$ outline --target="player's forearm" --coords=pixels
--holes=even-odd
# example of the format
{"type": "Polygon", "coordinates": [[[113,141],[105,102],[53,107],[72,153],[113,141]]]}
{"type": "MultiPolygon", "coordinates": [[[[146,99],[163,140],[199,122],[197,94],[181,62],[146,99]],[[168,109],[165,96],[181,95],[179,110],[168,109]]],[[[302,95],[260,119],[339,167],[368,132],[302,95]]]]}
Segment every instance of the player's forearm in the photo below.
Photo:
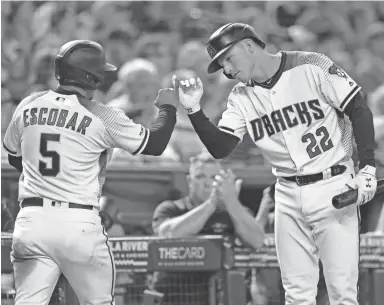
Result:
{"type": "Polygon", "coordinates": [[[185,214],[171,219],[166,220],[159,226],[158,231],[158,235],[166,237],[183,237],[192,236],[198,234],[202,229],[208,220],[211,215],[215,212],[215,206],[208,201],[207,201],[185,214]]]}
{"type": "Polygon", "coordinates": [[[176,123],[176,107],[169,105],[161,105],[158,116],[151,128],[147,144],[142,153],[142,154],[147,155],[159,156],[163,153],[169,142],[176,123]]]}
{"type": "Polygon", "coordinates": [[[270,185],[265,191],[264,189],[263,196],[256,216],[256,220],[264,229],[266,226],[268,221],[269,215],[274,204],[275,184],[270,185]]]}
{"type": "Polygon", "coordinates": [[[221,159],[227,157],[233,150],[239,142],[238,138],[227,133],[222,131],[212,123],[202,110],[201,110],[193,114],[189,115],[190,120],[194,128],[200,139],[209,152],[213,157],[217,159],[221,159]]]}
{"type": "Polygon", "coordinates": [[[361,93],[357,93],[351,102],[346,106],[345,112],[349,117],[352,123],[353,131],[357,147],[359,162],[359,169],[363,168],[367,165],[375,166],[374,151],[375,147],[374,130],[373,118],[371,110],[368,107],[361,93]]]}
{"type": "Polygon", "coordinates": [[[256,218],[255,218],[257,223],[263,228],[265,228],[267,224],[270,211],[268,211],[270,210],[265,208],[258,211],[256,218]]]}
{"type": "Polygon", "coordinates": [[[264,225],[258,221],[249,213],[245,207],[241,205],[239,201],[233,202],[226,205],[229,214],[234,224],[236,232],[242,240],[251,246],[255,248],[259,248],[263,245],[264,237],[264,225]]]}

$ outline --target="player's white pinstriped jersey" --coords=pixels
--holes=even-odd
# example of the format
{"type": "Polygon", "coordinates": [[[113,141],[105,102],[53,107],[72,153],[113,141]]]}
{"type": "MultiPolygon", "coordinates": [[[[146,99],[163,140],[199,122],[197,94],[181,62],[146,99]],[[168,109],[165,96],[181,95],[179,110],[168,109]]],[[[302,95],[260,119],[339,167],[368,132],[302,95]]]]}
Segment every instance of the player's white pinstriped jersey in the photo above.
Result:
{"type": "Polygon", "coordinates": [[[273,171],[276,176],[305,175],[322,172],[331,166],[350,159],[352,155],[352,127],[348,117],[344,116],[343,111],[353,97],[361,88],[341,69],[323,54],[308,52],[282,52],[282,61],[274,84],[270,86],[254,86],[250,83],[245,84],[241,83],[234,87],[228,99],[227,109],[218,124],[219,128],[242,139],[243,135],[248,132],[265,157],[273,165],[273,171]]]}
{"type": "Polygon", "coordinates": [[[19,183],[19,200],[31,197],[42,197],[54,200],[81,204],[98,206],[98,200],[105,177],[106,166],[111,156],[113,148],[119,147],[128,151],[133,154],[140,154],[146,145],[149,135],[149,131],[141,125],[135,123],[120,110],[106,106],[98,102],[80,99],[75,95],[67,95],[59,94],[53,91],[48,91],[35,94],[24,99],[17,108],[4,138],[4,146],[11,155],[22,156],[23,171],[19,183]]]}

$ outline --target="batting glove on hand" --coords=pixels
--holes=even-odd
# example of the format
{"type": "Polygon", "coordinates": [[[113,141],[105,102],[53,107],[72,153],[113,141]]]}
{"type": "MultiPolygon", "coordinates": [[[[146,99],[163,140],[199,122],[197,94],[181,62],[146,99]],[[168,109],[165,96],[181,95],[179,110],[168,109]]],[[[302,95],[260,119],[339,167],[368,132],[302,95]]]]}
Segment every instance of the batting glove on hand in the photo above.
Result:
{"type": "Polygon", "coordinates": [[[181,103],[185,110],[188,115],[195,113],[201,109],[200,104],[200,100],[203,94],[203,85],[200,78],[194,79],[196,78],[191,78],[183,80],[178,80],[175,74],[172,78],[173,84],[175,89],[178,90],[180,103],[181,103]]]}
{"type": "Polygon", "coordinates": [[[158,92],[158,94],[154,104],[155,104],[156,107],[160,108],[160,106],[168,104],[169,105],[171,105],[177,108],[179,104],[179,100],[177,96],[177,91],[172,88],[169,88],[165,89],[160,89],[158,92]]]}
{"type": "Polygon", "coordinates": [[[350,187],[350,188],[358,190],[358,198],[356,202],[358,206],[362,205],[370,201],[374,196],[376,191],[377,185],[376,172],[376,168],[368,165],[361,169],[358,173],[354,179],[346,185],[350,187]]]}

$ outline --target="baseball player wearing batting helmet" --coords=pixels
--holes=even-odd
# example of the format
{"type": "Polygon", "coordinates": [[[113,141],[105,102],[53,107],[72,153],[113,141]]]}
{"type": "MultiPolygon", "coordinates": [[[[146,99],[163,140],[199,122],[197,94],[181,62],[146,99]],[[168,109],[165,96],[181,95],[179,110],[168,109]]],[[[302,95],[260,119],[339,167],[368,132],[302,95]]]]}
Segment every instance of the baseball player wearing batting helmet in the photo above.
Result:
{"type": "Polygon", "coordinates": [[[32,304],[48,304],[53,290],[61,273],[63,273],[76,293],[81,304],[99,305],[114,304],[114,284],[115,276],[113,259],[106,232],[102,225],[99,215],[99,200],[106,173],[106,167],[114,147],[121,148],[132,154],[160,155],[167,146],[176,121],[177,95],[173,89],[160,90],[155,104],[159,107],[159,114],[151,130],[135,123],[121,111],[91,100],[94,90],[103,83],[105,71],[113,71],[117,68],[106,62],[103,47],[94,41],[78,40],[65,43],[58,52],[55,59],[55,73],[60,85],[57,89],[33,94],[24,99],[18,106],[6,133],[3,144],[9,155],[9,163],[21,172],[19,184],[19,199],[21,208],[16,220],[13,238],[13,250],[10,256],[14,267],[17,305],[32,304]]]}
{"type": "Polygon", "coordinates": [[[228,97],[227,107],[217,127],[211,123],[200,108],[200,99],[203,93],[203,85],[199,79],[176,80],[180,100],[201,140],[215,158],[223,158],[229,155],[247,132],[273,167],[273,172],[277,179],[275,190],[275,227],[277,254],[280,265],[283,285],[286,292],[286,304],[315,304],[318,278],[318,261],[322,261],[331,304],[357,305],[359,250],[359,206],[371,200],[375,193],[377,184],[374,156],[374,131],[372,115],[364,100],[361,88],[346,72],[325,55],[313,52],[291,51],[281,51],[274,55],[265,50],[265,44],[250,25],[238,23],[229,23],[212,34],[207,47],[211,60],[208,69],[209,74],[223,69],[225,76],[239,81],[228,97]],[[349,189],[357,187],[359,195],[356,204],[337,210],[332,206],[332,197],[349,189]],[[353,162],[351,158],[353,134],[357,144],[360,171],[355,175],[353,162]]]}

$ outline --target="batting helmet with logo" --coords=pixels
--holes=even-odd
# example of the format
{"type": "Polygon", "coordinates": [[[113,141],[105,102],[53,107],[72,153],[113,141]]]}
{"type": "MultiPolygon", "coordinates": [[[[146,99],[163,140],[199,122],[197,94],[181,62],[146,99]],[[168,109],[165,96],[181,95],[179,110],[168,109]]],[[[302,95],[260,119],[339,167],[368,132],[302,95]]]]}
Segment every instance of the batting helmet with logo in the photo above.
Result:
{"type": "Polygon", "coordinates": [[[63,45],[55,56],[54,64],[55,68],[55,76],[61,85],[62,84],[76,85],[86,89],[94,90],[104,82],[104,72],[109,71],[115,71],[118,69],[113,65],[106,62],[105,52],[102,46],[94,41],[84,40],[74,40],[63,45]]]}
{"type": "MultiPolygon", "coordinates": [[[[207,48],[208,53],[212,60],[208,66],[208,73],[210,74],[219,70],[223,67],[217,63],[218,59],[227,51],[238,42],[244,39],[249,38],[256,42],[260,47],[265,48],[265,44],[259,37],[253,27],[249,25],[241,23],[230,23],[221,27],[212,34],[208,41],[207,48]]],[[[232,76],[228,75],[224,73],[227,77],[232,79],[232,76]]]]}

